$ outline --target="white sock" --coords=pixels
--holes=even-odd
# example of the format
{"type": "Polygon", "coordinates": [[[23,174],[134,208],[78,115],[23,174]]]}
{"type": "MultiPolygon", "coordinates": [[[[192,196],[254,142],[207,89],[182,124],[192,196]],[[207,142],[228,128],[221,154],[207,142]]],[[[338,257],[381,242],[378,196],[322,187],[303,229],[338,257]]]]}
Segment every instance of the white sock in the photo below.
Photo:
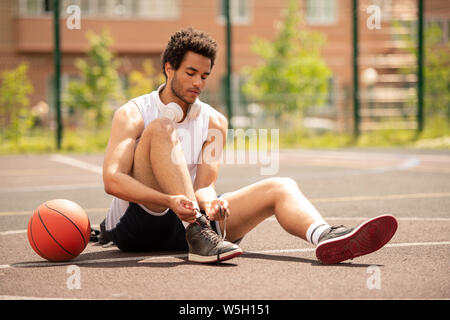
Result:
{"type": "MultiPolygon", "coordinates": [[[[193,203],[194,203],[194,207],[197,209],[196,218],[200,217],[202,214],[200,213],[200,209],[198,204],[195,200],[193,203]]],[[[186,228],[190,225],[190,223],[185,221],[182,221],[183,226],[186,228]]]]}
{"type": "Polygon", "coordinates": [[[324,221],[320,221],[320,220],[311,224],[308,229],[306,235],[306,240],[312,244],[317,246],[319,238],[326,229],[331,228],[329,227],[331,226],[324,221]]]}

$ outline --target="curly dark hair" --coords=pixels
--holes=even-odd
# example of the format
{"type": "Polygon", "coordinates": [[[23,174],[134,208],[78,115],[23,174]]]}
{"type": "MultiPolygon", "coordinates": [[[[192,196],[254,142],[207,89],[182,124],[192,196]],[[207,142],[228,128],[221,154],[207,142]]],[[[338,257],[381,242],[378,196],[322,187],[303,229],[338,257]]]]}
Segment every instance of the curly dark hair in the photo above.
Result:
{"type": "Polygon", "coordinates": [[[206,33],[192,28],[192,27],[180,30],[173,34],[170,38],[166,48],[162,54],[161,60],[162,68],[164,75],[167,80],[167,75],[165,71],[165,63],[169,62],[174,69],[178,69],[186,54],[189,51],[199,54],[210,59],[211,61],[211,68],[213,67],[216,56],[217,46],[217,42],[206,33]]]}

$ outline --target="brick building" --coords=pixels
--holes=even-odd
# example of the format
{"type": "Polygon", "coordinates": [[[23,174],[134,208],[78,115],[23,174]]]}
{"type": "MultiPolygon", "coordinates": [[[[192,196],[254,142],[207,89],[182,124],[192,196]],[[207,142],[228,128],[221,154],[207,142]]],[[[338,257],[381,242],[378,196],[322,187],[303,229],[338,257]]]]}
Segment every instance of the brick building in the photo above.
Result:
{"type": "MultiPolygon", "coordinates": [[[[99,33],[106,27],[114,38],[113,52],[123,61],[119,72],[124,79],[132,69],[141,69],[144,59],[152,59],[159,68],[159,57],[167,42],[169,35],[181,28],[189,26],[206,31],[219,42],[220,47],[215,68],[210,78],[204,99],[217,108],[224,110],[223,103],[220,97],[221,80],[225,73],[225,31],[223,13],[223,0],[61,0],[61,38],[63,85],[70,76],[77,73],[74,63],[75,59],[83,56],[87,49],[86,31],[99,33]],[[81,8],[81,29],[70,29],[66,26],[68,6],[74,4],[81,8]]],[[[398,33],[414,33],[417,11],[417,0],[359,0],[360,57],[360,73],[369,68],[376,71],[376,84],[367,83],[365,78],[361,79],[362,114],[377,111],[369,110],[364,102],[370,96],[371,106],[379,107],[384,114],[390,110],[395,115],[395,108],[414,93],[415,75],[401,76],[398,71],[405,66],[414,66],[415,59],[402,41],[395,38],[398,33]],[[367,8],[371,5],[378,6],[381,15],[380,28],[368,26],[371,13],[367,8]],[[392,21],[398,19],[409,22],[394,30],[392,21]]],[[[52,92],[51,79],[53,71],[53,48],[52,9],[51,0],[0,0],[0,70],[13,68],[23,60],[30,64],[29,75],[35,89],[31,99],[31,106],[43,101],[50,104],[52,92]]],[[[322,53],[326,62],[333,72],[329,102],[314,116],[333,118],[337,129],[344,130],[351,127],[352,91],[352,0],[299,0],[308,28],[323,32],[328,42],[322,53]]],[[[274,26],[282,17],[282,13],[287,4],[287,0],[230,0],[233,25],[233,76],[235,92],[234,103],[237,112],[246,107],[239,105],[239,71],[245,66],[254,65],[259,61],[250,49],[251,38],[255,36],[270,38],[276,33],[274,26]]],[[[446,0],[424,0],[426,19],[440,25],[443,31],[443,41],[448,41],[450,30],[450,3],[446,0]]]]}

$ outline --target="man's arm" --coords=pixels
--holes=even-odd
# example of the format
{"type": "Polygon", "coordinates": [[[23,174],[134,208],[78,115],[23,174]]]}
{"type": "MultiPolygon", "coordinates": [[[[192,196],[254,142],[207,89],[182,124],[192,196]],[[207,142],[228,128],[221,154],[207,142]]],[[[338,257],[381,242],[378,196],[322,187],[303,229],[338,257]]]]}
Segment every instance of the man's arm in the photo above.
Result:
{"type": "MultiPolygon", "coordinates": [[[[203,209],[209,217],[215,220],[219,208],[214,205],[217,204],[217,194],[215,190],[215,185],[218,175],[220,162],[222,157],[223,150],[226,143],[226,131],[228,127],[228,123],[226,118],[223,115],[216,111],[210,116],[208,132],[208,137],[202,148],[202,160],[197,169],[196,178],[194,184],[194,188],[197,201],[201,209],[203,209]]],[[[221,204],[224,209],[228,210],[227,204],[221,203],[221,204]]]]}
{"type": "Polygon", "coordinates": [[[103,180],[106,193],[110,194],[127,201],[138,203],[145,205],[150,203],[167,207],[170,207],[170,196],[148,187],[130,176],[130,174],[133,164],[136,140],[142,133],[144,129],[144,125],[142,117],[139,111],[133,102],[129,102],[118,109],[115,113],[112,122],[111,132],[103,163],[103,180]]]}

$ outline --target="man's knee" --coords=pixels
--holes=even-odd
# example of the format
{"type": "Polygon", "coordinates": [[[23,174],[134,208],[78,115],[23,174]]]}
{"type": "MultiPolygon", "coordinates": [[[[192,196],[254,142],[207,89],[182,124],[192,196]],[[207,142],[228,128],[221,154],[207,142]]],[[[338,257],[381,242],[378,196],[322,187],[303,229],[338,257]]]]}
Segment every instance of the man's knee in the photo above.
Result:
{"type": "Polygon", "coordinates": [[[150,138],[166,139],[175,142],[177,138],[176,124],[172,121],[168,119],[164,118],[157,118],[150,123],[144,130],[143,134],[143,138],[150,138]]]}
{"type": "Polygon", "coordinates": [[[272,177],[274,178],[269,178],[267,179],[268,183],[275,187],[281,187],[288,186],[297,185],[296,181],[293,179],[289,177],[272,177]]]}
{"type": "Polygon", "coordinates": [[[271,190],[277,196],[281,195],[287,192],[292,190],[293,188],[298,189],[298,186],[295,180],[289,177],[275,177],[267,179],[267,183],[268,183],[271,190]]]}

